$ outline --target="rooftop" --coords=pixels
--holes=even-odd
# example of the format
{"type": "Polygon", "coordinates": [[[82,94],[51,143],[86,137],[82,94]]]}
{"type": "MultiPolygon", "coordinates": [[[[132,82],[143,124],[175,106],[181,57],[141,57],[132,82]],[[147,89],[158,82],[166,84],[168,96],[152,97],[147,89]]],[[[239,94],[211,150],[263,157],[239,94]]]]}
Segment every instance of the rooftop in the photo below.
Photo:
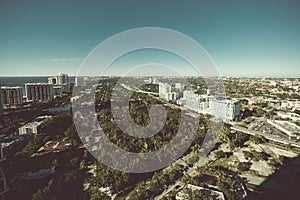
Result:
{"type": "Polygon", "coordinates": [[[40,82],[38,83],[26,83],[25,86],[28,85],[54,85],[51,83],[44,83],[40,82]]]}
{"type": "Polygon", "coordinates": [[[2,86],[1,89],[22,89],[22,87],[18,86],[2,86]]]}

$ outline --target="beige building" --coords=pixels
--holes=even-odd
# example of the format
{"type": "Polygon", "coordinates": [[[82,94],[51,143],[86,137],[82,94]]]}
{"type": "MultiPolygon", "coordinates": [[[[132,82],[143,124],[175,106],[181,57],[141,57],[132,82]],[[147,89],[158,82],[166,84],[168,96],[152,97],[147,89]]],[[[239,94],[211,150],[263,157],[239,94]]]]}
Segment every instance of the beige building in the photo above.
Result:
{"type": "Polygon", "coordinates": [[[53,84],[49,83],[29,83],[25,84],[27,99],[28,102],[45,101],[53,99],[54,95],[53,88],[53,84]]]}
{"type": "Polygon", "coordinates": [[[23,102],[23,96],[22,87],[1,87],[1,91],[2,103],[4,107],[11,107],[21,105],[23,102]]]}

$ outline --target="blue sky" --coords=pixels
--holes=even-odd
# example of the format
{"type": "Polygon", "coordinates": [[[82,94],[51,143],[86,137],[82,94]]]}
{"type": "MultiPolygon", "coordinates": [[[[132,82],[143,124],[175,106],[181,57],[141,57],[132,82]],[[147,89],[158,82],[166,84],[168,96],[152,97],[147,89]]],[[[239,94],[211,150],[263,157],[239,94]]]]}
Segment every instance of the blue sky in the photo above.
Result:
{"type": "MultiPolygon", "coordinates": [[[[0,0],[0,76],[27,75],[54,75],[61,71],[72,75],[76,74],[81,63],[91,50],[104,40],[113,35],[129,29],[141,27],[163,27],[179,31],[193,38],[204,47],[217,65],[219,72],[222,76],[271,76],[288,77],[300,76],[300,22],[299,1],[280,1],[272,0],[260,1],[256,0],[248,1],[218,1],[214,0],[198,1],[155,0],[151,1],[140,0],[100,1],[65,1],[61,0],[43,1],[30,1],[0,0]]],[[[110,73],[116,75],[137,59],[141,54],[132,55],[124,62],[124,66],[119,63],[110,73]]],[[[147,53],[148,58],[157,55],[147,53]]],[[[166,60],[171,57],[166,56],[166,60]]]]}

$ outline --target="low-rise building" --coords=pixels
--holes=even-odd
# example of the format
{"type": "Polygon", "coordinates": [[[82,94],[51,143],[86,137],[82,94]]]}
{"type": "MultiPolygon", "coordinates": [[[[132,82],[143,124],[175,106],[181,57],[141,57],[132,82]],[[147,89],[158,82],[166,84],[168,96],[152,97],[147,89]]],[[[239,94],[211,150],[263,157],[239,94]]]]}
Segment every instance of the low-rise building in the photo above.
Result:
{"type": "Polygon", "coordinates": [[[71,143],[67,141],[63,141],[65,140],[61,141],[50,141],[46,142],[44,146],[43,146],[39,149],[38,149],[37,153],[42,153],[59,152],[64,151],[71,147],[71,143]]]}
{"type": "Polygon", "coordinates": [[[300,121],[300,115],[296,114],[297,113],[293,113],[287,112],[289,113],[278,111],[277,114],[280,118],[285,119],[289,119],[295,122],[300,121]]]}
{"type": "Polygon", "coordinates": [[[293,123],[287,121],[275,120],[267,120],[268,123],[288,136],[293,139],[300,139],[300,127],[293,123]]]}
{"type": "Polygon", "coordinates": [[[19,135],[28,134],[39,134],[40,132],[39,133],[39,128],[42,123],[45,119],[51,117],[49,116],[41,116],[39,117],[38,117],[31,122],[20,127],[19,130],[19,135]]]}
{"type": "Polygon", "coordinates": [[[282,107],[280,108],[289,109],[300,109],[300,101],[282,101],[280,106],[282,107]]]}

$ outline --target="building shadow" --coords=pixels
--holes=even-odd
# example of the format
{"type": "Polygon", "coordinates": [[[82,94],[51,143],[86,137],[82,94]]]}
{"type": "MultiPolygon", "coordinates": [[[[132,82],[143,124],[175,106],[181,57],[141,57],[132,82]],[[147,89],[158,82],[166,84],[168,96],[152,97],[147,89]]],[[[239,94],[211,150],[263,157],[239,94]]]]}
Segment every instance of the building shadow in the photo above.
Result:
{"type": "Polygon", "coordinates": [[[268,200],[268,199],[272,200],[276,199],[296,200],[300,200],[300,156],[294,158],[286,158],[284,161],[282,166],[264,182],[259,186],[255,190],[255,191],[250,193],[246,199],[251,200],[268,200]]]}

